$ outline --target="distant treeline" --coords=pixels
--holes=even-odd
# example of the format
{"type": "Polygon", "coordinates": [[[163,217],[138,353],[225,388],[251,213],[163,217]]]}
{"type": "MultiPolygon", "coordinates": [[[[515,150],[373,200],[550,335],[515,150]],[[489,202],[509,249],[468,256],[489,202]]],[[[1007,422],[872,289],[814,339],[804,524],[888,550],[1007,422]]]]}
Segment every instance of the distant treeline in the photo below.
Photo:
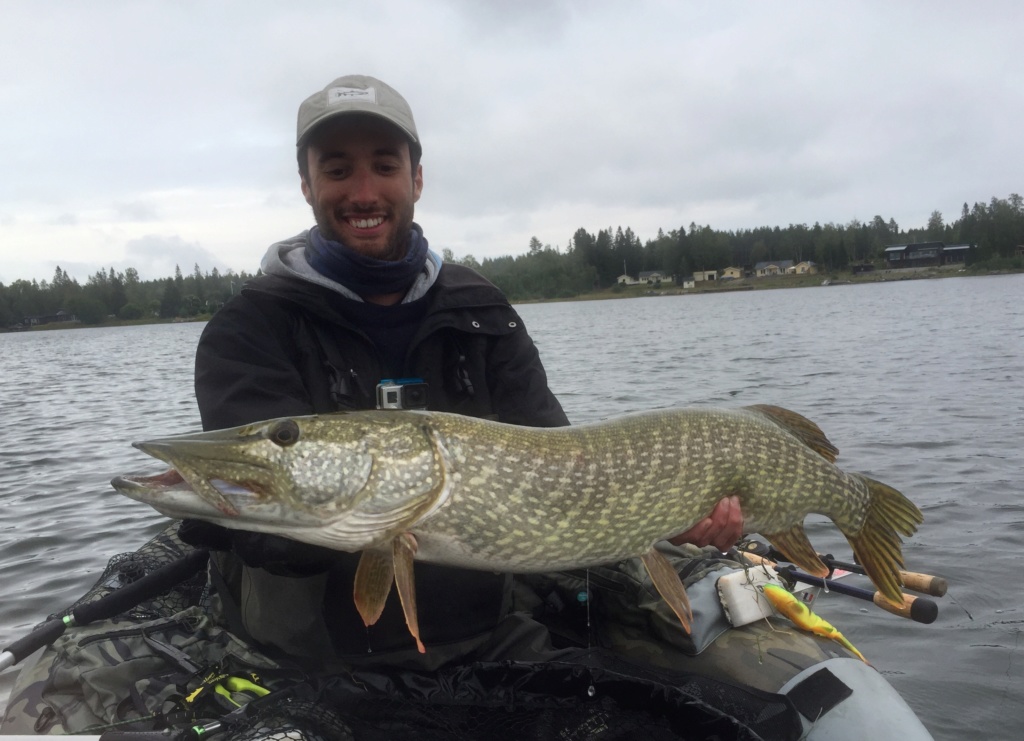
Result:
{"type": "Polygon", "coordinates": [[[940,211],[933,211],[925,227],[903,230],[894,220],[876,216],[870,222],[852,221],[844,225],[816,223],[729,231],[694,224],[666,233],[660,229],[655,239],[642,243],[630,228],[602,229],[595,236],[582,228],[576,231],[568,245],[561,249],[532,240],[527,253],[514,257],[486,258],[480,263],[472,255],[455,261],[475,267],[514,300],[569,297],[614,285],[623,273],[637,279],[640,272],[657,271],[681,281],[696,272],[734,267],[749,269],[760,262],[786,260],[816,262],[821,273],[832,274],[850,269],[850,265],[872,263],[881,268],[886,246],[930,241],[972,245],[966,263],[977,268],[1024,268],[1017,249],[1024,244],[1024,199],[1013,193],[1007,200],[994,198],[988,203],[975,203],[973,208],[964,203],[960,217],[947,225],[940,211]]]}
{"type": "Polygon", "coordinates": [[[124,272],[102,269],[81,285],[58,266],[51,281],[18,280],[7,286],[0,282],[0,327],[33,324],[46,324],[73,319],[86,324],[99,324],[112,317],[121,320],[190,317],[211,313],[217,309],[253,275],[243,272],[222,274],[215,268],[204,275],[197,264],[192,274],[184,276],[178,266],[174,277],[143,282],[134,268],[128,268],[124,272]]]}
{"type": "MultiPolygon", "coordinates": [[[[1019,247],[1024,244],[1024,199],[1013,193],[1006,200],[993,197],[989,203],[964,204],[959,218],[947,224],[939,211],[933,211],[925,227],[902,230],[894,220],[876,216],[869,222],[854,220],[844,225],[815,223],[726,231],[693,224],[666,232],[660,229],[656,237],[643,243],[630,228],[601,229],[594,235],[580,227],[563,249],[543,244],[533,237],[525,254],[477,260],[471,255],[459,258],[446,248],[444,259],[476,268],[514,300],[567,298],[613,286],[620,275],[654,271],[682,280],[697,271],[720,270],[731,266],[749,269],[758,262],[785,260],[816,262],[821,273],[835,274],[854,264],[882,263],[885,246],[930,241],[971,245],[967,266],[1022,269],[1019,247]]],[[[193,317],[214,312],[252,276],[246,273],[202,272],[197,264],[189,276],[176,269],[175,277],[141,282],[136,270],[100,270],[81,285],[58,266],[51,281],[19,280],[8,286],[0,283],[0,327],[23,324],[28,318],[40,323],[74,315],[82,323],[95,324],[112,317],[123,319],[193,317]]]]}

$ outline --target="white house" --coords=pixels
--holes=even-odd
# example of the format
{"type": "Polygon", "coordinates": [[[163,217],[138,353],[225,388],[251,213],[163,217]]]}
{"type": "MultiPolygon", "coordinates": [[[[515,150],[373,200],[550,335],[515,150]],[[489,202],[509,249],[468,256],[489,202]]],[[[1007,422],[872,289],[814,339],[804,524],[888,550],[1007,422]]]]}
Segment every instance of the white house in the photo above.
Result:
{"type": "Polygon", "coordinates": [[[753,269],[757,277],[764,277],[778,275],[786,273],[794,264],[792,260],[780,260],[778,261],[768,261],[758,262],[753,269]]]}
{"type": "Polygon", "coordinates": [[[639,274],[639,283],[656,284],[670,280],[670,276],[666,276],[660,271],[641,271],[639,274]]]}

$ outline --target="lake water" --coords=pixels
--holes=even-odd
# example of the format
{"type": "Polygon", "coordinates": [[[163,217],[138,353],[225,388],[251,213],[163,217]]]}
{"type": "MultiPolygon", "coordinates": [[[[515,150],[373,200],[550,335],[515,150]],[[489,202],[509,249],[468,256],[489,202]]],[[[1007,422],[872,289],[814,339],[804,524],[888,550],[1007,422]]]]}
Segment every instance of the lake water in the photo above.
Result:
{"type": "MultiPolygon", "coordinates": [[[[841,451],[839,464],[899,487],[924,510],[926,522],[905,547],[907,568],[947,577],[951,587],[934,625],[908,622],[855,599],[832,594],[817,606],[898,689],[938,739],[1019,739],[1024,720],[1024,380],[1024,274],[590,302],[524,305],[519,309],[543,356],[551,385],[574,423],[663,406],[777,404],[815,420],[841,451]]],[[[111,555],[138,547],[161,528],[162,518],[145,506],[119,497],[107,483],[117,473],[159,471],[159,465],[128,445],[135,439],[199,429],[191,381],[193,353],[202,325],[178,324],[127,328],[71,330],[0,335],[0,585],[0,648],[24,633],[48,614],[70,603],[92,584],[111,555]]],[[[850,550],[833,526],[813,517],[807,530],[817,549],[848,559],[850,550]]],[[[0,674],[0,704],[4,703],[15,669],[0,674]]]]}

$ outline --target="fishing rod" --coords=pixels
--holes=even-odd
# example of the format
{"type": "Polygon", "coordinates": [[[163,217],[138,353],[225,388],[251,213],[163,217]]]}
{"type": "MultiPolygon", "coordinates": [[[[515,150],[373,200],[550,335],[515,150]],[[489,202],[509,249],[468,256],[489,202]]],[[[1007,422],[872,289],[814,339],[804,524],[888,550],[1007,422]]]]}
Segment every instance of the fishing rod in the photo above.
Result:
{"type": "Polygon", "coordinates": [[[182,558],[159,568],[129,584],[95,601],[80,605],[62,618],[50,618],[27,635],[15,641],[0,653],[0,671],[18,663],[38,649],[51,643],[61,636],[68,628],[85,625],[95,621],[111,618],[163,593],[199,572],[206,565],[209,554],[207,550],[198,549],[191,552],[182,558]]]}
{"type": "MultiPolygon", "coordinates": [[[[906,589],[936,597],[943,597],[948,592],[948,581],[941,577],[915,572],[908,572],[900,570],[899,574],[906,589]]],[[[831,570],[840,569],[866,576],[866,571],[861,564],[846,562],[835,559],[831,554],[820,555],[822,560],[831,570]]]]}
{"type": "Polygon", "coordinates": [[[771,566],[779,575],[791,582],[801,582],[871,602],[887,612],[924,624],[930,624],[937,618],[938,606],[934,601],[923,597],[916,597],[904,594],[902,603],[898,605],[891,603],[879,592],[853,586],[831,579],[818,577],[799,571],[793,565],[781,566],[773,559],[740,549],[740,553],[754,564],[771,566]]]}
{"type": "MultiPolygon", "coordinates": [[[[945,578],[922,573],[898,570],[904,588],[934,597],[943,597],[948,591],[948,582],[945,578]]],[[[737,544],[737,550],[745,554],[754,554],[774,562],[789,561],[788,557],[769,544],[757,540],[749,539],[737,544]]],[[[837,569],[866,576],[866,570],[861,564],[838,560],[830,554],[817,554],[822,561],[832,573],[837,569]]]]}
{"type": "Polygon", "coordinates": [[[791,580],[805,583],[871,602],[887,612],[925,624],[931,624],[937,618],[938,610],[937,604],[930,599],[903,594],[901,605],[895,605],[887,600],[880,592],[860,588],[830,579],[818,577],[798,571],[792,566],[776,567],[777,573],[791,580]]]}

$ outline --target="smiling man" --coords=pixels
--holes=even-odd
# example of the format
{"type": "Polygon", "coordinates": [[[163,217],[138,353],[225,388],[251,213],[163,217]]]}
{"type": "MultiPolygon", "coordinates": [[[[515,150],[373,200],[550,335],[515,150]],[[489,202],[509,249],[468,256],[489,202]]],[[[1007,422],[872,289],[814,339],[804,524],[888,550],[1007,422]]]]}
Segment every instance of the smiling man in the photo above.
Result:
{"type": "Polygon", "coordinates": [[[415,205],[423,188],[422,168],[417,157],[414,163],[409,139],[396,127],[379,118],[367,116],[352,116],[325,122],[312,132],[299,151],[303,195],[311,207],[321,236],[348,246],[366,256],[385,261],[402,260],[408,249],[415,205]]]}
{"type": "MultiPolygon", "coordinates": [[[[202,334],[196,357],[196,393],[205,429],[220,429],[277,417],[373,408],[383,399],[378,387],[395,391],[389,379],[416,378],[416,392],[406,395],[416,406],[532,426],[567,426],[568,420],[550,389],[537,350],[519,316],[498,289],[469,268],[440,261],[413,217],[424,184],[419,136],[408,104],[394,89],[372,77],[347,75],[306,99],[299,108],[296,146],[302,193],[313,212],[315,227],[271,246],[262,261],[262,272],[216,314],[202,334]]],[[[353,580],[359,555],[330,551],[271,536],[220,529],[203,523],[186,522],[180,531],[185,540],[224,551],[213,561],[225,602],[237,606],[223,618],[239,632],[321,670],[369,664],[437,667],[456,658],[487,660],[553,656],[545,628],[528,615],[511,611],[511,575],[416,564],[415,577],[422,639],[432,649],[420,656],[411,640],[394,593],[377,623],[366,629],[354,608],[353,580]]],[[[736,501],[728,499],[681,539],[726,548],[741,535],[742,518],[736,501]]]]}

